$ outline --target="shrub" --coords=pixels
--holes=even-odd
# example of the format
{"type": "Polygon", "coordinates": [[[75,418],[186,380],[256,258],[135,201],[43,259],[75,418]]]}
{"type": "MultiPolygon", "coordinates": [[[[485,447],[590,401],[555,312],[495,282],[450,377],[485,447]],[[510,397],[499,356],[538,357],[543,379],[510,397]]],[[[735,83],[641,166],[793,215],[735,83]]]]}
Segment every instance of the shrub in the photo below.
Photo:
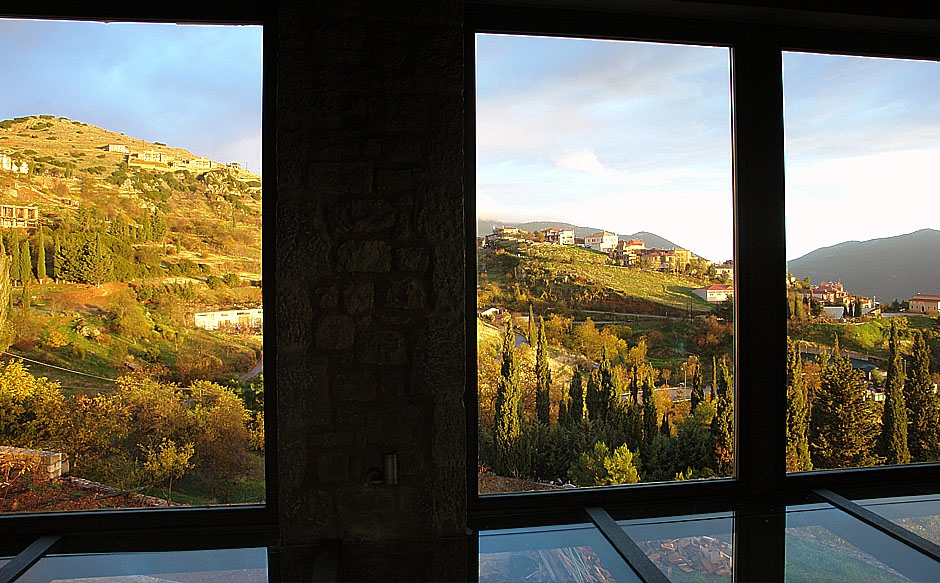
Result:
{"type": "Polygon", "coordinates": [[[42,342],[44,347],[53,348],[60,348],[69,344],[67,337],[61,331],[54,330],[46,335],[42,342]]]}

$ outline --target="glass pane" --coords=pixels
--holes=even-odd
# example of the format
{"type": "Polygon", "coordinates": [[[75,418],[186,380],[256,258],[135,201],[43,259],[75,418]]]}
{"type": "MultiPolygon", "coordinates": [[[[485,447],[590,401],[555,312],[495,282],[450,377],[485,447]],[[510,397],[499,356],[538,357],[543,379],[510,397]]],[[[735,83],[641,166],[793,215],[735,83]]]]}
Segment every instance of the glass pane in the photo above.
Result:
{"type": "Polygon", "coordinates": [[[639,578],[610,545],[600,532],[591,525],[581,524],[577,525],[484,531],[479,533],[479,582],[487,583],[525,581],[542,582],[640,582],[639,578]]]}
{"type": "Polygon", "coordinates": [[[0,349],[11,356],[0,367],[0,513],[264,502],[263,328],[261,244],[262,26],[0,19],[0,51],[19,66],[17,89],[0,92],[0,274],[0,324],[0,349]]]}
{"type": "Polygon", "coordinates": [[[221,549],[197,551],[71,555],[48,556],[40,560],[17,581],[21,583],[138,583],[164,581],[172,581],[178,583],[193,583],[211,581],[223,581],[233,583],[267,583],[267,548],[248,548],[244,549],[221,549]]]}
{"type": "Polygon", "coordinates": [[[705,515],[694,515],[663,519],[618,521],[618,522],[657,567],[673,582],[695,582],[699,583],[716,582],[731,582],[733,569],[733,517],[731,512],[705,515]]]}
{"type": "Polygon", "coordinates": [[[476,174],[478,313],[479,492],[490,493],[730,476],[733,471],[734,386],[730,57],[727,48],[632,42],[480,34],[476,38],[476,174]]]}
{"type": "Polygon", "coordinates": [[[789,583],[826,581],[831,582],[857,582],[922,581],[935,580],[940,568],[938,563],[885,534],[826,504],[791,507],[787,512],[785,580],[789,583]]]}
{"type": "Polygon", "coordinates": [[[784,53],[786,192],[789,322],[787,467],[791,471],[859,467],[940,460],[939,398],[936,393],[937,351],[940,340],[940,218],[935,163],[940,155],[940,62],[813,54],[784,53]]]}
{"type": "Polygon", "coordinates": [[[934,495],[915,496],[895,498],[886,498],[856,501],[857,503],[926,539],[936,544],[940,544],[940,496],[934,495]]]}

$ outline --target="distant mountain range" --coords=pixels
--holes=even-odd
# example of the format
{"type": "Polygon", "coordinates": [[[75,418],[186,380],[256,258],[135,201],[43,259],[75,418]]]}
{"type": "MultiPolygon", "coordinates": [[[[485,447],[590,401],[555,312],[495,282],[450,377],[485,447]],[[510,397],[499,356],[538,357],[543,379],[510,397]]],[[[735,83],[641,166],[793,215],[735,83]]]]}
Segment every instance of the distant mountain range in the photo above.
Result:
{"type": "MultiPolygon", "coordinates": [[[[590,227],[582,227],[568,223],[553,221],[537,221],[521,223],[517,223],[486,219],[477,219],[477,236],[484,236],[493,232],[493,227],[506,226],[513,226],[531,232],[535,232],[552,227],[571,229],[575,233],[575,237],[582,238],[595,233],[603,231],[605,229],[590,227]]],[[[666,249],[678,247],[677,245],[662,237],[652,233],[642,231],[628,235],[618,235],[619,240],[642,239],[648,248],[661,248],[666,249]]]]}
{"type": "Polygon", "coordinates": [[[788,272],[801,279],[809,277],[814,285],[822,281],[842,282],[847,291],[868,297],[875,296],[879,302],[889,302],[896,298],[902,301],[910,299],[915,293],[940,294],[940,230],[924,229],[908,234],[865,241],[850,241],[818,249],[788,263],[788,272]]]}

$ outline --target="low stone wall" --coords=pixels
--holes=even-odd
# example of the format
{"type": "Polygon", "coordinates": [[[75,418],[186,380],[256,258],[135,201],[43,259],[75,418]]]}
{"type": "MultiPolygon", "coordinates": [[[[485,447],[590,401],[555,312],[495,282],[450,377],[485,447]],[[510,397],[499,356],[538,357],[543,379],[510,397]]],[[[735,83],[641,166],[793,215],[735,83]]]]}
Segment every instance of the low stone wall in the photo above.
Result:
{"type": "Polygon", "coordinates": [[[182,504],[167,501],[167,500],[151,496],[133,493],[96,482],[82,478],[73,477],[62,478],[66,482],[78,488],[91,491],[106,497],[111,496],[128,495],[134,500],[146,506],[156,507],[183,506],[182,504]]]}
{"type": "Polygon", "coordinates": [[[53,480],[69,473],[70,465],[66,454],[39,450],[5,446],[0,446],[0,464],[9,461],[17,462],[31,468],[31,472],[39,479],[53,480]]]}

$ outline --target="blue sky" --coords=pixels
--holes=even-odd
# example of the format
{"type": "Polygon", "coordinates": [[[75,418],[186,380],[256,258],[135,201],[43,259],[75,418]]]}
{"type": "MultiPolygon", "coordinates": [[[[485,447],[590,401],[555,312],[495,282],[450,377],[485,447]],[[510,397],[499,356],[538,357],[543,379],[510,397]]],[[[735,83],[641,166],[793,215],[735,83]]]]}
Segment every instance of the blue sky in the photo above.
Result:
{"type": "Polygon", "coordinates": [[[222,26],[55,21],[0,19],[0,52],[5,58],[4,90],[0,91],[0,120],[29,115],[50,114],[95,125],[136,138],[166,143],[223,162],[238,161],[254,172],[261,173],[262,33],[261,26],[222,26]]]}
{"type": "MultiPolygon", "coordinates": [[[[554,220],[601,228],[623,234],[650,230],[715,262],[732,257],[732,220],[730,60],[728,48],[496,35],[477,35],[477,217],[509,221],[554,220]]],[[[926,227],[940,228],[937,170],[940,150],[940,63],[791,54],[784,58],[788,202],[788,258],[795,258],[821,246],[900,234],[926,227]],[[932,209],[932,213],[910,212],[907,202],[932,209]]]]}

